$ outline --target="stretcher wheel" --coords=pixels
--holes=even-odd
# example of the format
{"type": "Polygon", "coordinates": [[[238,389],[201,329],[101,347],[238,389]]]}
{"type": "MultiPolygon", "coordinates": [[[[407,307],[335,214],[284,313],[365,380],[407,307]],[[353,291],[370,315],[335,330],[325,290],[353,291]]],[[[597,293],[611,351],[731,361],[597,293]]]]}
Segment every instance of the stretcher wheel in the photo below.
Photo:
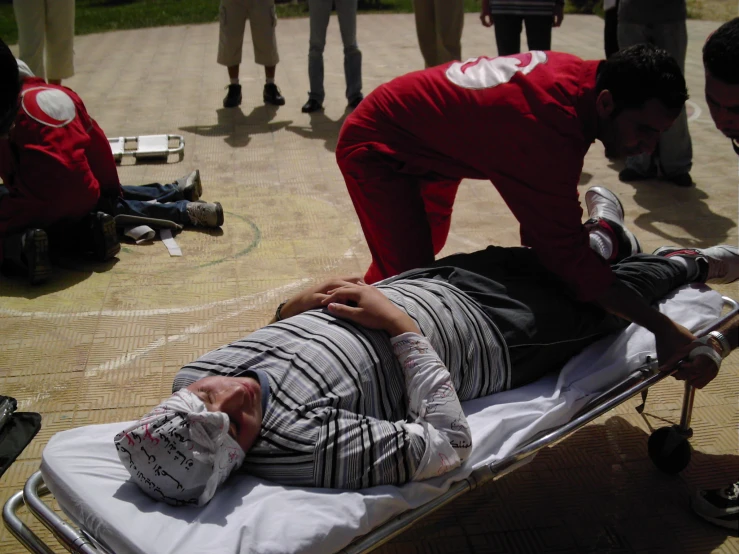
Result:
{"type": "Polygon", "coordinates": [[[690,461],[692,449],[690,444],[685,435],[681,432],[677,426],[671,427],[663,427],[653,432],[648,441],[648,452],[651,460],[658,469],[669,474],[677,474],[687,467],[690,461]]]}

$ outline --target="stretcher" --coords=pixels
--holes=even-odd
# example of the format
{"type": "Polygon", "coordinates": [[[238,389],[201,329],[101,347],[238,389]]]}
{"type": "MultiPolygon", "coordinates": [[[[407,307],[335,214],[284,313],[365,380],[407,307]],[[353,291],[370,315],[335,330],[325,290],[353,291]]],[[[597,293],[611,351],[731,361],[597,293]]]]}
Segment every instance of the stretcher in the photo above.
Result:
{"type": "Polygon", "coordinates": [[[145,135],[130,137],[118,137],[108,138],[114,158],[117,162],[121,162],[124,157],[132,157],[136,159],[167,159],[170,155],[178,154],[180,162],[183,158],[184,154],[185,141],[183,136],[162,134],[163,135],[145,135]],[[171,145],[176,142],[176,146],[171,145]]]}
{"type": "MultiPolygon", "coordinates": [[[[89,426],[62,432],[52,437],[44,451],[40,470],[29,478],[23,490],[12,496],[4,506],[3,519],[10,532],[32,553],[51,553],[51,549],[18,518],[17,512],[24,504],[71,553],[114,553],[164,554],[180,552],[251,552],[352,553],[369,552],[445,504],[490,481],[500,478],[531,460],[540,449],[555,444],[594,419],[672,375],[658,370],[652,334],[633,324],[623,332],[600,340],[572,359],[557,375],[548,375],[527,386],[463,403],[475,444],[469,459],[459,468],[443,476],[398,487],[385,486],[357,491],[339,491],[281,486],[243,474],[232,476],[209,504],[200,508],[174,508],[151,500],[137,488],[118,459],[112,439],[125,423],[89,426]],[[58,515],[42,498],[51,492],[71,524],[58,515]]],[[[701,336],[715,329],[734,332],[739,321],[739,304],[704,287],[691,286],[679,290],[659,304],[659,310],[701,336]]],[[[660,469],[677,473],[690,461],[690,422],[695,390],[686,384],[680,424],[657,431],[648,439],[650,456],[660,469]]]]}

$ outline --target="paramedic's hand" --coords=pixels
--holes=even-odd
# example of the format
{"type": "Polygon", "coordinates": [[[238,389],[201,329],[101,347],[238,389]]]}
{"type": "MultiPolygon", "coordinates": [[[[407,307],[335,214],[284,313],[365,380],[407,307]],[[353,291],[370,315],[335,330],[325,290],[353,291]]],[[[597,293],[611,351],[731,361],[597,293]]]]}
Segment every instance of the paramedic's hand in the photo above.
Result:
{"type": "Polygon", "coordinates": [[[363,284],[349,284],[330,292],[328,297],[323,300],[323,305],[327,306],[330,313],[338,317],[349,320],[371,329],[384,330],[392,336],[396,336],[408,332],[421,334],[413,320],[404,312],[398,308],[381,292],[374,286],[363,284]]]}
{"type": "MultiPolygon", "coordinates": [[[[661,371],[671,371],[677,363],[686,358],[692,349],[698,345],[693,342],[697,339],[688,329],[668,319],[669,324],[659,332],[655,332],[658,359],[661,371]]],[[[694,386],[700,385],[700,389],[716,376],[702,375],[708,368],[705,363],[704,355],[692,361],[682,361],[679,372],[675,375],[677,379],[687,380],[694,386]]],[[[716,365],[708,360],[709,364],[716,365]]]]}
{"type": "MultiPolygon", "coordinates": [[[[674,377],[678,380],[685,380],[692,386],[698,389],[702,389],[718,375],[719,369],[719,365],[715,362],[705,355],[698,355],[692,360],[685,360],[680,363],[679,370],[674,377]]],[[[689,351],[698,346],[703,346],[703,343],[693,343],[689,349],[689,351]]],[[[721,354],[720,349],[716,349],[717,353],[721,354]]]]}
{"type": "Polygon", "coordinates": [[[312,309],[324,307],[323,300],[328,297],[328,292],[336,289],[345,285],[364,284],[363,278],[356,276],[344,277],[334,278],[307,289],[294,296],[284,305],[280,311],[280,316],[282,320],[299,314],[312,309]]]}
{"type": "Polygon", "coordinates": [[[490,12],[489,0],[482,0],[482,7],[480,17],[481,22],[484,27],[489,27],[493,26],[494,22],[493,18],[490,12]]]}
{"type": "Polygon", "coordinates": [[[668,318],[663,318],[666,324],[657,331],[653,331],[655,335],[657,355],[661,369],[666,370],[673,369],[675,365],[679,361],[687,356],[692,348],[692,343],[697,339],[688,329],[668,318]]]}

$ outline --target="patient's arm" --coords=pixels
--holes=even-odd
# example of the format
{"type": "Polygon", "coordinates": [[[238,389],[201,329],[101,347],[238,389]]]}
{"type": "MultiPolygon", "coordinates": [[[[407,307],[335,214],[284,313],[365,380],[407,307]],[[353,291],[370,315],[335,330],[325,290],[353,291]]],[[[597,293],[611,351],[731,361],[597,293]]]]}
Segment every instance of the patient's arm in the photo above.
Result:
{"type": "Polygon", "coordinates": [[[353,489],[384,485],[397,485],[441,475],[459,466],[469,455],[471,448],[470,432],[448,372],[425,338],[413,333],[404,333],[392,339],[394,351],[402,364],[408,390],[408,420],[390,421],[359,415],[350,411],[331,407],[324,407],[305,415],[313,419],[320,418],[322,422],[313,456],[315,464],[314,477],[316,486],[353,489]]]}
{"type": "MultiPolygon", "coordinates": [[[[289,299],[280,309],[280,319],[286,319],[309,310],[322,307],[322,301],[328,296],[328,292],[346,285],[362,283],[362,278],[358,276],[352,276],[350,277],[339,277],[328,280],[304,290],[289,299]]],[[[271,323],[277,322],[276,314],[271,323]]]]}
{"type": "Polygon", "coordinates": [[[347,285],[331,293],[323,302],[329,306],[329,312],[369,328],[386,330],[390,335],[394,352],[403,367],[408,398],[408,415],[412,423],[404,424],[405,429],[424,444],[423,453],[420,460],[415,460],[416,468],[411,478],[418,480],[442,474],[458,466],[469,455],[471,440],[469,429],[449,373],[426,337],[422,336],[414,321],[404,312],[398,308],[376,287],[365,285],[347,285]]]}
{"type": "Polygon", "coordinates": [[[440,475],[456,467],[468,457],[472,446],[471,434],[449,373],[426,338],[416,333],[405,333],[392,339],[394,352],[403,366],[409,405],[408,413],[413,422],[408,427],[409,431],[423,439],[425,444],[423,456],[416,469],[413,479],[418,480],[440,475]]]}

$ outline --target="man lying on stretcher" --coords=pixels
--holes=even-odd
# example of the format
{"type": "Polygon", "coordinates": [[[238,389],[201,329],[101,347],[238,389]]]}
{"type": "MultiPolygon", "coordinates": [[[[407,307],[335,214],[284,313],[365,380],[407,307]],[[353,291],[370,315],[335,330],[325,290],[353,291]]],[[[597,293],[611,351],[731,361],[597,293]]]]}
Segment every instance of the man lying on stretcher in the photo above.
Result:
{"type": "MultiPolygon", "coordinates": [[[[234,468],[285,485],[355,489],[386,484],[396,485],[440,475],[460,465],[469,455],[473,443],[460,402],[524,385],[555,369],[600,337],[624,329],[629,323],[597,306],[576,301],[564,284],[541,266],[530,249],[491,247],[476,253],[454,255],[371,286],[356,279],[336,279],[307,290],[280,306],[274,323],[185,365],[174,378],[174,395],[115,438],[120,459],[143,490],[156,499],[172,504],[206,504],[234,468]]],[[[739,279],[739,249],[724,245],[702,250],[659,249],[656,256],[637,254],[638,242],[623,226],[623,211],[617,197],[605,188],[595,187],[585,194],[593,232],[608,230],[599,247],[619,251],[623,259],[614,265],[616,275],[650,304],[688,282],[729,282],[739,279]]],[[[711,337],[703,344],[693,344],[680,355],[692,354],[677,376],[701,388],[715,376],[722,358],[730,349],[711,337]]]]}

